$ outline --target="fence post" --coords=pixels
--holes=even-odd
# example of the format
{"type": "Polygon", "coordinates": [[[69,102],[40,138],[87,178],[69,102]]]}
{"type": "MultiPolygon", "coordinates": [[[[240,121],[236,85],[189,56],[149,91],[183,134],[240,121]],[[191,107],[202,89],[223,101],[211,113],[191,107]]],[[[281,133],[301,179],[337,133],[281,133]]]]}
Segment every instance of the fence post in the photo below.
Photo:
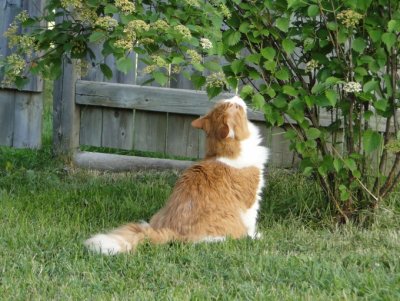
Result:
{"type": "Polygon", "coordinates": [[[75,87],[77,79],[80,77],[80,68],[77,67],[77,61],[68,62],[67,58],[64,58],[62,66],[62,76],[54,82],[53,103],[53,150],[56,155],[70,157],[78,150],[79,146],[80,113],[80,109],[75,103],[75,87]]]}

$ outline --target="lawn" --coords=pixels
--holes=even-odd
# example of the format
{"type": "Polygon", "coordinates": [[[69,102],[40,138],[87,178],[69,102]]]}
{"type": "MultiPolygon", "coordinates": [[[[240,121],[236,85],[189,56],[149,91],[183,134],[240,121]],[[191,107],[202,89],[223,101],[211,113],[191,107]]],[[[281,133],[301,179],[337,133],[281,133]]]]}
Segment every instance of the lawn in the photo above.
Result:
{"type": "Polygon", "coordinates": [[[269,172],[260,219],[260,227],[264,238],[256,241],[248,239],[210,244],[172,244],[161,246],[141,245],[136,253],[111,257],[92,254],[84,249],[82,241],[91,234],[134,220],[147,219],[160,207],[168,196],[178,175],[173,172],[146,172],[119,174],[92,172],[77,170],[52,158],[50,149],[47,145],[42,151],[16,150],[0,147],[0,244],[0,300],[236,300],[400,300],[400,213],[397,194],[380,210],[372,224],[336,226],[316,184],[312,181],[290,172],[273,170],[269,172]]]}

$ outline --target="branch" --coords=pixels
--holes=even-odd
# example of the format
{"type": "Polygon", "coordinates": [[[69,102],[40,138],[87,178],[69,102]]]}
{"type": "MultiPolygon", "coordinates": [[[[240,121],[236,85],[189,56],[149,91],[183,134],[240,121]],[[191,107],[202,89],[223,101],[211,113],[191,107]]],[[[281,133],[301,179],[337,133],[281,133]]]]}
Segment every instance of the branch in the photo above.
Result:
{"type": "Polygon", "coordinates": [[[394,185],[392,184],[396,184],[396,181],[392,181],[394,180],[396,170],[400,167],[400,153],[396,153],[395,160],[390,171],[386,180],[384,184],[380,189],[379,192],[382,197],[386,196],[390,191],[390,188],[394,185]]]}

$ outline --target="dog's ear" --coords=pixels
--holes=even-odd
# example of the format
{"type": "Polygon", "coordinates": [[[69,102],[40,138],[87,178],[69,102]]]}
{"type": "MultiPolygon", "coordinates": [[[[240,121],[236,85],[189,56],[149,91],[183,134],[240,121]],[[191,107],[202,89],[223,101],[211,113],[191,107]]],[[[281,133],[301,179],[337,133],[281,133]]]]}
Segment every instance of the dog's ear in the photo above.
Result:
{"type": "Polygon", "coordinates": [[[201,117],[192,121],[191,125],[195,128],[204,130],[207,134],[209,132],[210,128],[209,121],[207,117],[206,116],[202,116],[204,117],[201,117]]]}
{"type": "MultiPolygon", "coordinates": [[[[233,136],[231,135],[230,134],[231,130],[227,124],[223,124],[218,131],[218,135],[220,139],[224,139],[228,137],[229,136],[233,136]]],[[[234,132],[233,135],[234,137],[234,132]]]]}
{"type": "Polygon", "coordinates": [[[202,129],[204,124],[204,117],[200,117],[200,118],[193,120],[191,124],[192,126],[192,127],[200,129],[202,129]]]}

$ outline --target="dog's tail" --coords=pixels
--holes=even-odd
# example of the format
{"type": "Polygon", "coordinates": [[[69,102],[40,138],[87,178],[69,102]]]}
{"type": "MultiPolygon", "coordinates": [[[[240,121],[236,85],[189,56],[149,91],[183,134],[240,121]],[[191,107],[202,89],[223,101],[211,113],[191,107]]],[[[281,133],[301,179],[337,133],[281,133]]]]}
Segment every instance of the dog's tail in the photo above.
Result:
{"type": "Polygon", "coordinates": [[[85,241],[84,243],[90,250],[107,255],[114,255],[120,253],[130,252],[135,250],[138,245],[143,242],[148,241],[155,244],[160,244],[167,243],[171,241],[183,241],[186,239],[177,233],[167,228],[161,229],[153,229],[149,224],[145,223],[140,224],[136,223],[130,223],[132,224],[127,224],[106,234],[98,234],[85,241]]]}

